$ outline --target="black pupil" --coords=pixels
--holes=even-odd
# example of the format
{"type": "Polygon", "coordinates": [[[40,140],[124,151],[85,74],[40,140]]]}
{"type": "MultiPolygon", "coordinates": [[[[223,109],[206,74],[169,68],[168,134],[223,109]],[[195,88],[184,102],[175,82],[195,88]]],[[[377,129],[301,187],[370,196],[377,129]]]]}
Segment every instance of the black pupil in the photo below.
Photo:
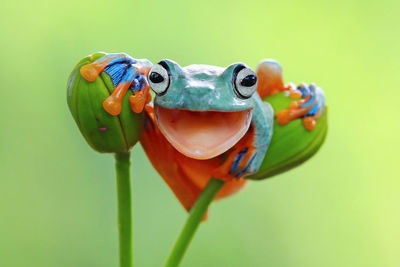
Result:
{"type": "Polygon", "coordinates": [[[154,83],[160,83],[164,81],[164,78],[160,74],[156,72],[152,72],[149,77],[150,81],[154,83]]]}
{"type": "Polygon", "coordinates": [[[243,86],[248,87],[250,87],[256,84],[257,80],[257,77],[254,75],[249,75],[247,76],[241,80],[240,84],[243,86]]]}

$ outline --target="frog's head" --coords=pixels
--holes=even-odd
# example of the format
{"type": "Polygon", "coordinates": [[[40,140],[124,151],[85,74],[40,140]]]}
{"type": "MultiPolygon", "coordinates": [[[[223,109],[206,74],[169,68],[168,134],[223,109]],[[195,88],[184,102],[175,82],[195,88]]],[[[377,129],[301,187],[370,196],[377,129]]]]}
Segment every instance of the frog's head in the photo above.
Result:
{"type": "Polygon", "coordinates": [[[229,66],[225,69],[220,67],[204,65],[192,65],[182,68],[176,62],[169,60],[164,60],[153,66],[148,76],[149,85],[156,94],[154,102],[156,122],[161,131],[171,144],[179,151],[189,157],[200,159],[208,159],[224,153],[240,140],[247,131],[250,125],[254,103],[253,95],[257,88],[257,78],[255,72],[243,63],[236,63],[229,66]]]}

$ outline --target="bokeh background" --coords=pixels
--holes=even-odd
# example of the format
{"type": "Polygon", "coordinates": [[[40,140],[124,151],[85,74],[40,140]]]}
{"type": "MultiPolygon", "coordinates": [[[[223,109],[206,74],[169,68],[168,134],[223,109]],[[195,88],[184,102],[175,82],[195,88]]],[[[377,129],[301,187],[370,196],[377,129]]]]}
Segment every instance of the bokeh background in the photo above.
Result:
{"type": "MultiPolygon", "coordinates": [[[[0,266],[8,267],[23,266],[118,266],[116,214],[116,189],[112,156],[93,152],[81,136],[68,110],[66,102],[66,80],[72,68],[81,58],[95,51],[125,52],[136,58],[147,58],[154,62],[169,57],[183,65],[198,63],[226,66],[241,60],[254,68],[261,58],[275,58],[283,64],[285,81],[302,82],[315,82],[325,90],[329,107],[329,133],[325,144],[317,155],[303,165],[289,172],[261,182],[253,182],[240,194],[213,204],[209,221],[202,224],[181,266],[353,266],[400,266],[399,121],[399,59],[400,35],[399,2],[386,0],[288,1],[81,1],[2,1],[0,12],[0,95],[0,266]]],[[[162,266],[187,215],[166,185],[154,170],[138,144],[133,151],[135,238],[135,266],[162,266]]]]}

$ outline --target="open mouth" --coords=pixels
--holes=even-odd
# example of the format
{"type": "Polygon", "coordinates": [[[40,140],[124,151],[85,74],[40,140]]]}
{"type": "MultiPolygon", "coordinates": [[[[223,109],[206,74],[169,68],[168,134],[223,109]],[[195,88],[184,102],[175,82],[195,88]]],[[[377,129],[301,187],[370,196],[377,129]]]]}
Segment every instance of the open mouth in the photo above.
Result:
{"type": "Polygon", "coordinates": [[[181,153],[189,157],[197,159],[207,159],[215,157],[225,152],[235,145],[246,133],[251,123],[252,111],[251,109],[240,111],[231,112],[213,111],[197,111],[169,109],[155,105],[155,116],[158,127],[170,143],[181,153]]]}

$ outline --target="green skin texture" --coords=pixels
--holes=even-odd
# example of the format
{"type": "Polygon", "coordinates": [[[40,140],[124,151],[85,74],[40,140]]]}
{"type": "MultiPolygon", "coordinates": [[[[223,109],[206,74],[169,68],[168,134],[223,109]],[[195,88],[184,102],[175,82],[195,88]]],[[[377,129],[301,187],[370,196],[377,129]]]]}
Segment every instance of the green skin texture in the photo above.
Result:
{"type": "Polygon", "coordinates": [[[99,152],[108,153],[128,152],[136,143],[139,139],[143,124],[143,113],[137,114],[130,110],[128,97],[133,93],[129,90],[123,100],[121,113],[117,116],[112,116],[105,111],[102,105],[103,101],[115,90],[109,75],[104,72],[93,82],[89,82],[82,77],[79,72],[81,67],[92,62],[105,55],[104,53],[96,53],[81,60],[74,69],[71,74],[68,81],[67,99],[70,110],[82,134],[90,146],[95,150],[99,152]],[[106,132],[99,130],[99,128],[107,128],[106,132]]]}
{"type": "Polygon", "coordinates": [[[196,111],[240,111],[254,108],[254,102],[252,97],[247,99],[241,99],[237,97],[233,89],[232,82],[231,84],[233,71],[238,64],[232,64],[225,69],[220,67],[205,65],[192,65],[182,68],[176,63],[170,60],[165,60],[170,69],[172,80],[168,90],[164,96],[156,96],[155,100],[155,104],[165,108],[174,109],[186,109],[196,111]]]}

